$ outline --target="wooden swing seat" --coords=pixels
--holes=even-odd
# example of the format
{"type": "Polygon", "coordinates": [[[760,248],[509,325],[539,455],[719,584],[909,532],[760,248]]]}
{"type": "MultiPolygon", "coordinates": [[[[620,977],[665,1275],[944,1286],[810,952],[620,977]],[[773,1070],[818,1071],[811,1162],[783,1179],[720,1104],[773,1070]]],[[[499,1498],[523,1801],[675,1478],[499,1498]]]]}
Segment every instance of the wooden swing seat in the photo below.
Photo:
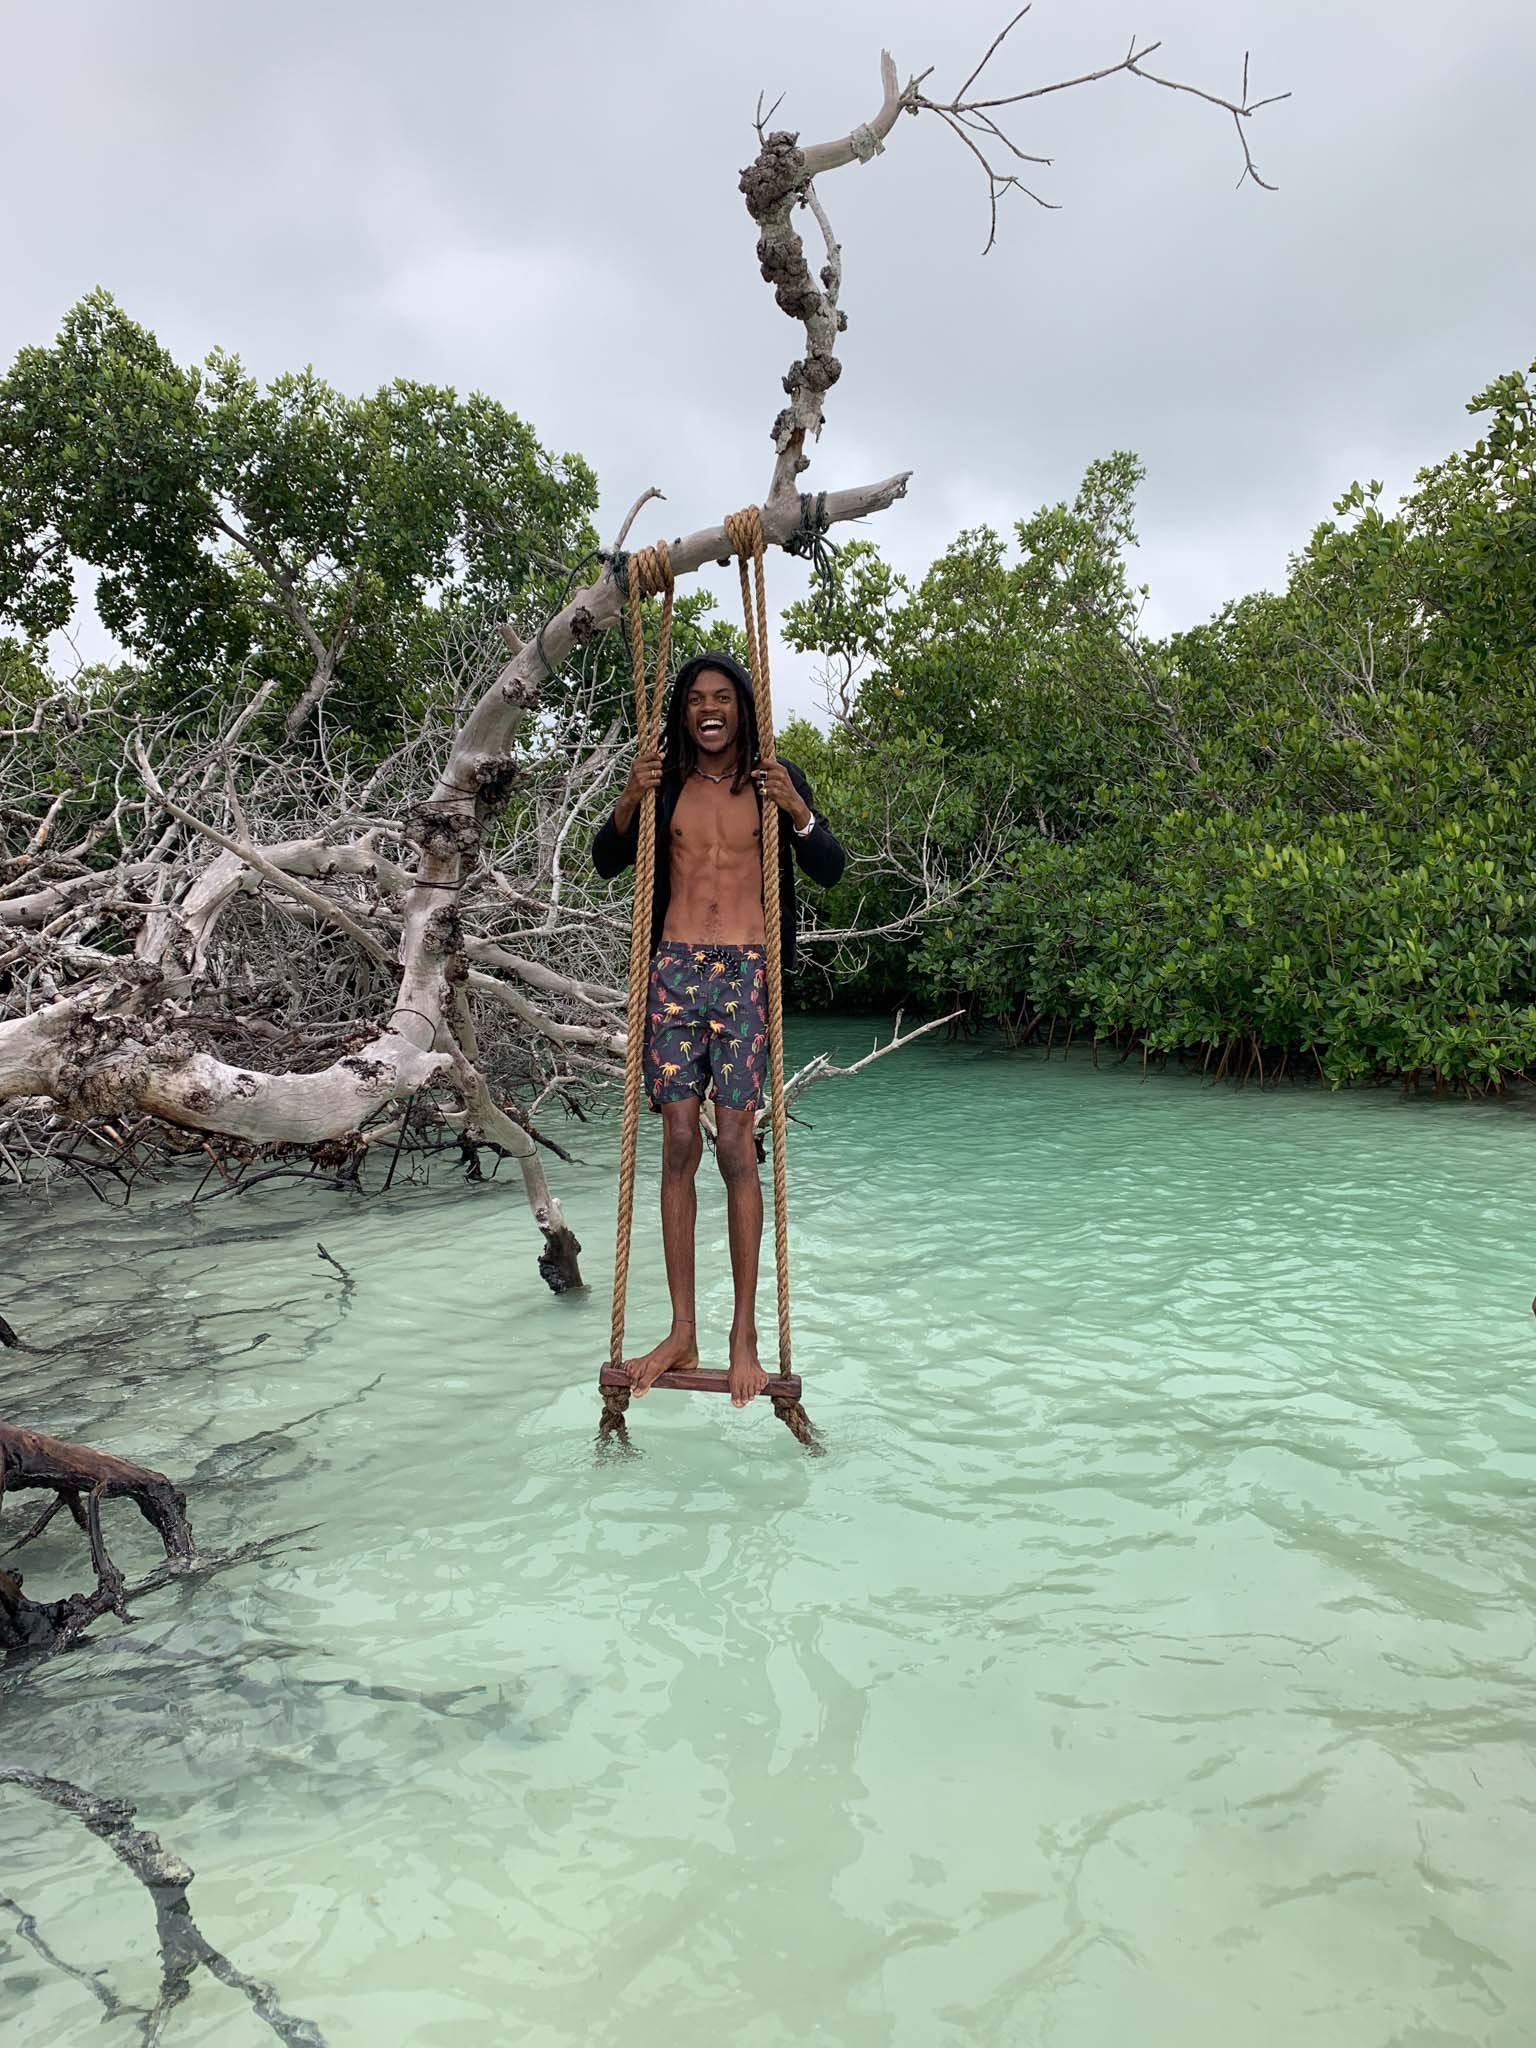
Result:
{"type": "MultiPolygon", "coordinates": [[[[664,1372],[652,1383],[652,1387],[694,1392],[725,1393],[729,1391],[728,1374],[723,1371],[691,1368],[664,1372]]],[[[768,1397],[797,1402],[802,1398],[802,1380],[799,1374],[780,1375],[769,1373],[768,1386],[761,1391],[768,1397]]],[[[605,1363],[600,1370],[599,1386],[602,1391],[633,1391],[630,1379],[622,1369],[605,1363]]]]}

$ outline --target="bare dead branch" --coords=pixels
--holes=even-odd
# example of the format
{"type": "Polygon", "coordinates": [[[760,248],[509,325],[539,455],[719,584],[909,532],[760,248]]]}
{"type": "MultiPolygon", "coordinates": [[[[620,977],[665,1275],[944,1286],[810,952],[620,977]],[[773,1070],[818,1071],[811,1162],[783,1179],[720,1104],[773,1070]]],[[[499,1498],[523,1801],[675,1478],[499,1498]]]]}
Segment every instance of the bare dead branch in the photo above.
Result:
{"type": "Polygon", "coordinates": [[[769,109],[764,109],[765,94],[760,91],[753,123],[760,145],[765,139],[767,125],[782,104],[785,96],[782,91],[769,109]]]}
{"type": "MultiPolygon", "coordinates": [[[[909,1046],[917,1040],[963,1017],[964,1011],[957,1010],[906,1031],[902,1031],[903,1011],[898,1011],[889,1040],[882,1045],[877,1038],[870,1052],[849,1065],[837,1065],[828,1053],[819,1054],[787,1080],[785,1086],[786,1102],[792,1102],[818,1081],[830,1078],[848,1078],[866,1070],[874,1062],[909,1046]]],[[[758,1112],[757,1126],[764,1129],[767,1115],[767,1110],[758,1112]]]]}
{"type": "Polygon", "coordinates": [[[1139,45],[1134,36],[1125,56],[1117,62],[1064,79],[985,98],[969,97],[989,63],[1031,8],[1022,7],[993,40],[981,60],[955,94],[946,101],[911,90],[907,104],[913,112],[927,111],[939,115],[979,161],[988,179],[991,227],[985,253],[990,251],[996,240],[998,200],[1010,189],[1020,190],[1043,207],[1054,206],[1012,175],[997,171],[983,148],[965,130],[982,133],[1017,159],[1033,162],[1050,162],[1024,152],[999,124],[998,114],[1040,99],[1126,75],[1170,91],[1191,96],[1231,115],[1245,164],[1238,185],[1250,180],[1269,191],[1278,189],[1259,174],[1252,155],[1245,125],[1258,111],[1290,97],[1289,92],[1253,99],[1249,87],[1249,53],[1244,52],[1241,95],[1237,100],[1147,69],[1145,61],[1163,47],[1158,40],[1139,45]]]}
{"type": "Polygon", "coordinates": [[[621,525],[610,552],[616,554],[621,550],[639,512],[649,503],[655,500],[664,500],[665,494],[654,484],[642,492],[630,509],[621,525]]]}

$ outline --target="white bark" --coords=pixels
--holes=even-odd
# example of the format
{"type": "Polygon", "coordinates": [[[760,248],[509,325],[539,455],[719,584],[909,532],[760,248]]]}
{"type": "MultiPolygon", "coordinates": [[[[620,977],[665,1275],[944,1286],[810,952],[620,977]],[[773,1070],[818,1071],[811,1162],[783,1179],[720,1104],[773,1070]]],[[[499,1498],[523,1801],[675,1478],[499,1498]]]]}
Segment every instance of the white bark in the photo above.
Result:
{"type": "MultiPolygon", "coordinates": [[[[382,857],[365,841],[335,846],[315,835],[254,849],[220,835],[215,839],[224,849],[187,891],[179,910],[180,941],[187,954],[187,979],[194,984],[206,971],[209,951],[221,913],[240,896],[258,893],[262,875],[328,881],[343,876],[364,879],[387,893],[400,893],[411,886],[411,877],[403,867],[382,857]]],[[[160,962],[168,950],[171,934],[167,931],[152,948],[140,947],[138,958],[160,962]]],[[[307,892],[303,899],[313,906],[314,898],[307,892]]],[[[326,898],[325,916],[329,917],[331,905],[326,898]]]]}
{"type": "Polygon", "coordinates": [[[70,1033],[79,1021],[89,1016],[92,1006],[89,997],[56,1002],[11,1021],[0,1021],[0,1102],[18,1098],[49,1096],[70,1033]]]}
{"type": "Polygon", "coordinates": [[[77,1119],[148,1113],[173,1124],[263,1144],[311,1145],[351,1134],[383,1105],[434,1084],[451,1063],[446,1055],[428,1055],[391,1033],[315,1074],[265,1074],[234,1066],[160,1038],[134,1035],[97,995],[64,1000],[0,1025],[0,1101],[43,1096],[77,1119]]]}
{"type": "Polygon", "coordinates": [[[267,1145],[311,1145],[350,1135],[380,1108],[442,1081],[451,1063],[446,1055],[430,1055],[395,1034],[385,1033],[362,1050],[317,1073],[267,1075],[231,1066],[201,1052],[168,1057],[163,1047],[131,1041],[93,1062],[79,1094],[66,1105],[96,1115],[139,1111],[187,1127],[267,1145]]]}
{"type": "Polygon", "coordinates": [[[37,928],[78,907],[93,895],[122,895],[141,884],[152,881],[160,870],[157,861],[144,860],[51,883],[25,894],[0,899],[0,924],[24,928],[37,928]]]}

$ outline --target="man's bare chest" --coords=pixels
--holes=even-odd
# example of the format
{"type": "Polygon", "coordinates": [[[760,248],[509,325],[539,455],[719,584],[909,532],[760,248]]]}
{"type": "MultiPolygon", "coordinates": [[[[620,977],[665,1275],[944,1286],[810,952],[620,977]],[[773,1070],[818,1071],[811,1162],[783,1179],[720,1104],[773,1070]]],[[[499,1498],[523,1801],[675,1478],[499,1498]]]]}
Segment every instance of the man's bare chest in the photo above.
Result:
{"type": "Polygon", "coordinates": [[[729,865],[741,860],[760,858],[761,823],[756,794],[750,786],[733,793],[728,782],[715,785],[696,778],[685,784],[672,815],[670,835],[673,854],[685,860],[729,865]]]}

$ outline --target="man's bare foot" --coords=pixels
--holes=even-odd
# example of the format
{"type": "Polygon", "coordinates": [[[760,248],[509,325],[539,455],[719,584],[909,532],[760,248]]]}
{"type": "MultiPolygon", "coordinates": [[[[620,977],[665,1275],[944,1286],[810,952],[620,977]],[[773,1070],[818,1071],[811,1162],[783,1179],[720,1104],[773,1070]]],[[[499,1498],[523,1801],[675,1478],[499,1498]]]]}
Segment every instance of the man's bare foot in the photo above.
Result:
{"type": "Polygon", "coordinates": [[[667,1337],[657,1347],[640,1359],[625,1361],[624,1368],[630,1377],[635,1398],[641,1397],[664,1371],[696,1369],[699,1362],[693,1325],[675,1324],[667,1337]]]}
{"type": "Polygon", "coordinates": [[[743,1407],[753,1398],[761,1394],[768,1385],[768,1379],[758,1360],[756,1329],[741,1333],[732,1330],[729,1349],[728,1389],[733,1407],[743,1407]]]}

